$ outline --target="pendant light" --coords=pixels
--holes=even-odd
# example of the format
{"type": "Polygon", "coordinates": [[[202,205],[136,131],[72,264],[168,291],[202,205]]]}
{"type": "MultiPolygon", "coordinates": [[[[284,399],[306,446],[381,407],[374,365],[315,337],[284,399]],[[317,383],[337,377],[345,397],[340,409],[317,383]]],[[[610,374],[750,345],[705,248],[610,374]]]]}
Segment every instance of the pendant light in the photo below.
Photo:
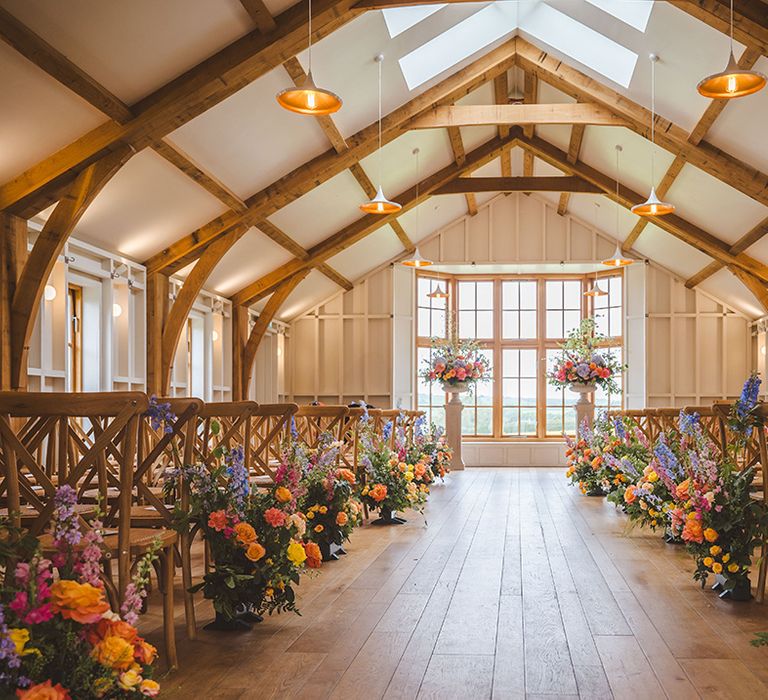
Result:
{"type": "Polygon", "coordinates": [[[360,209],[365,213],[381,215],[386,215],[395,213],[401,210],[402,206],[397,203],[387,199],[383,192],[381,181],[382,118],[382,65],[384,57],[383,54],[379,54],[374,58],[378,65],[378,152],[377,156],[378,164],[378,180],[379,184],[374,198],[360,205],[360,209]]]}
{"type": "Polygon", "coordinates": [[[279,104],[285,109],[295,113],[313,116],[329,115],[336,112],[342,107],[342,101],[339,96],[330,91],[316,86],[312,74],[312,0],[308,0],[309,12],[308,30],[309,34],[308,51],[308,70],[306,76],[301,84],[291,88],[287,88],[278,93],[276,97],[279,104]]]}
{"type": "Polygon", "coordinates": [[[440,277],[438,272],[437,277],[437,285],[435,289],[431,292],[427,294],[427,297],[431,299],[448,299],[447,284],[445,290],[441,287],[440,282],[440,277]]]}
{"type": "MultiPolygon", "coordinates": [[[[594,297],[607,296],[608,293],[601,288],[598,281],[597,272],[595,272],[595,279],[591,286],[582,295],[586,297],[594,297]]],[[[599,202],[594,202],[595,209],[594,210],[594,229],[598,230],[598,215],[600,207],[599,202]]]]}
{"type": "Polygon", "coordinates": [[[675,211],[674,205],[660,200],[656,194],[654,185],[655,179],[655,78],[655,67],[658,57],[656,54],[650,54],[652,82],[652,91],[651,102],[652,106],[651,129],[652,144],[651,153],[651,187],[649,196],[646,201],[631,208],[632,212],[640,216],[660,216],[670,214],[675,211]]]}
{"type": "MultiPolygon", "coordinates": [[[[412,152],[416,160],[416,194],[415,201],[417,206],[416,210],[417,226],[416,240],[420,240],[420,232],[421,228],[420,221],[419,193],[420,189],[420,162],[419,158],[420,148],[414,148],[412,152]]],[[[422,257],[419,251],[418,247],[416,247],[412,256],[409,257],[402,261],[403,265],[416,268],[431,266],[433,262],[422,257]]]]}
{"type": "Polygon", "coordinates": [[[697,86],[698,92],[705,97],[716,99],[728,99],[746,96],[760,91],[766,84],[766,76],[757,71],[741,69],[735,59],[733,49],[733,33],[734,29],[733,14],[733,0],[730,0],[730,55],[726,68],[722,71],[706,77],[697,86]]]}
{"type": "Polygon", "coordinates": [[[623,255],[618,241],[619,227],[619,184],[620,178],[619,157],[623,149],[621,145],[617,144],[615,148],[616,154],[616,181],[615,222],[615,227],[616,249],[611,257],[600,261],[605,266],[618,268],[627,266],[632,264],[635,261],[623,255]]]}

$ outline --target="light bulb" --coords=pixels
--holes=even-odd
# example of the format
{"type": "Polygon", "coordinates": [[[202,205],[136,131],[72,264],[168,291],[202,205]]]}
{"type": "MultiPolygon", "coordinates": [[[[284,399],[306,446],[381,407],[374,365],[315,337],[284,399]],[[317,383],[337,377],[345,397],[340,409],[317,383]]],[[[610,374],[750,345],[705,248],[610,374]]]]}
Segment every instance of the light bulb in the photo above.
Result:
{"type": "Polygon", "coordinates": [[[761,353],[764,357],[766,354],[766,348],[767,347],[763,346],[761,348],[761,353]]]}
{"type": "Polygon", "coordinates": [[[123,310],[120,304],[114,302],[112,310],[112,314],[114,318],[120,317],[122,314],[123,310]]]}
{"type": "Polygon", "coordinates": [[[212,334],[212,338],[213,342],[217,342],[219,338],[219,335],[217,331],[213,329],[212,334]]]}
{"type": "Polygon", "coordinates": [[[54,300],[57,295],[57,291],[55,287],[49,284],[44,287],[44,295],[45,301],[49,302],[54,300]]]}
{"type": "Polygon", "coordinates": [[[316,106],[316,102],[315,95],[313,92],[309,92],[307,96],[307,107],[310,109],[314,109],[316,106]]]}
{"type": "Polygon", "coordinates": [[[736,92],[737,88],[737,83],[736,76],[730,75],[727,81],[727,86],[726,88],[727,92],[732,93],[736,92]]]}

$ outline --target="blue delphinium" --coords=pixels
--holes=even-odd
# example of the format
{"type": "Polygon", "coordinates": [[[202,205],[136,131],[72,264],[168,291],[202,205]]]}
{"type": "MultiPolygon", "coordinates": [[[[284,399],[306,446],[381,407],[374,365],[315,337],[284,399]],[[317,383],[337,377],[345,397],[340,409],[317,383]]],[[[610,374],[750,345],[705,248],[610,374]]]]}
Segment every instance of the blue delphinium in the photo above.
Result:
{"type": "Polygon", "coordinates": [[[385,441],[389,440],[391,437],[393,428],[393,424],[391,420],[386,422],[384,426],[383,425],[382,435],[385,441]]]}
{"type": "Polygon", "coordinates": [[[242,446],[236,446],[227,452],[225,457],[226,473],[229,479],[230,492],[234,506],[239,513],[243,511],[250,489],[248,472],[244,462],[244,451],[242,446]]]}
{"type": "Polygon", "coordinates": [[[177,416],[170,410],[170,403],[159,403],[156,395],[151,395],[149,403],[149,407],[146,413],[150,421],[150,425],[153,430],[159,430],[162,426],[164,433],[169,434],[173,432],[172,424],[177,420],[177,416]]]}
{"type": "Polygon", "coordinates": [[[693,436],[698,432],[700,425],[700,415],[697,413],[687,413],[681,409],[678,420],[678,424],[681,434],[688,436],[693,436]]]}

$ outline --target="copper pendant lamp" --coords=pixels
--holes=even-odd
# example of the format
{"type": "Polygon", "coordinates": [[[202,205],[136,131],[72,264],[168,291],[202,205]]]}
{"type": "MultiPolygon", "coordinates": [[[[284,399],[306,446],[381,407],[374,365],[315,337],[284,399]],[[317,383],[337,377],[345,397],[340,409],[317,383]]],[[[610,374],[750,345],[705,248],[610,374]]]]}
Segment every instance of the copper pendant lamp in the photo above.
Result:
{"type": "Polygon", "coordinates": [[[336,112],[342,107],[342,101],[339,96],[330,91],[316,86],[312,74],[312,0],[308,0],[309,8],[309,18],[308,69],[307,74],[303,82],[295,87],[287,88],[278,93],[276,97],[279,104],[285,109],[295,113],[313,116],[319,116],[331,114],[336,112]]]}
{"type": "MultiPolygon", "coordinates": [[[[415,148],[412,152],[416,159],[416,194],[415,201],[417,205],[416,213],[417,221],[417,232],[416,239],[419,240],[420,236],[420,209],[418,206],[419,200],[420,178],[420,173],[419,148],[415,148]]],[[[417,246],[411,256],[402,261],[402,264],[409,267],[418,268],[432,266],[433,262],[422,257],[417,246]]]]}
{"type": "Polygon", "coordinates": [[[632,264],[634,260],[623,255],[619,243],[619,188],[620,176],[619,157],[623,149],[621,145],[617,144],[615,148],[616,154],[616,175],[615,230],[614,234],[617,242],[615,250],[612,256],[601,261],[603,265],[616,268],[628,266],[632,264]]]}
{"type": "Polygon", "coordinates": [[[716,99],[729,99],[741,97],[753,94],[761,90],[766,84],[766,76],[757,71],[741,69],[735,59],[733,49],[733,0],[730,1],[730,53],[727,67],[722,71],[708,76],[699,82],[697,88],[699,93],[705,97],[716,99]]]}
{"type": "Polygon", "coordinates": [[[381,160],[382,138],[382,65],[384,57],[383,54],[379,54],[374,58],[378,65],[378,150],[377,154],[378,166],[378,180],[379,182],[375,196],[371,199],[361,204],[359,208],[364,212],[369,214],[384,215],[393,214],[401,210],[402,206],[398,203],[390,200],[384,195],[381,183],[381,160]]]}
{"type": "Polygon", "coordinates": [[[645,202],[632,206],[631,211],[635,214],[641,216],[660,216],[670,214],[676,210],[674,205],[660,200],[655,191],[654,183],[655,179],[655,67],[659,57],[655,54],[650,54],[652,83],[652,91],[651,100],[652,104],[651,127],[651,139],[652,143],[651,152],[651,187],[649,197],[645,202]]]}

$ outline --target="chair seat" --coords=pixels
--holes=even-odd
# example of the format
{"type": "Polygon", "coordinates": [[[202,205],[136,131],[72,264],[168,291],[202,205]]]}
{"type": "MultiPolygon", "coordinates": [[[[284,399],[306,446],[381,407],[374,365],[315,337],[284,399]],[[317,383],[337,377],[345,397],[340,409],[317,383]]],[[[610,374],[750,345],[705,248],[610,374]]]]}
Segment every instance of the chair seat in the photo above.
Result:
{"type": "Polygon", "coordinates": [[[168,525],[168,520],[155,506],[145,505],[134,505],[131,509],[131,519],[132,527],[136,526],[140,528],[145,527],[162,527],[168,525]]]}
{"type": "Polygon", "coordinates": [[[274,484],[274,480],[272,476],[266,475],[256,475],[250,477],[250,483],[257,486],[263,486],[267,487],[274,484]]]}
{"type": "MultiPolygon", "coordinates": [[[[164,528],[155,529],[151,528],[131,528],[129,536],[129,544],[131,555],[136,556],[142,555],[151,549],[155,540],[159,538],[161,548],[164,549],[175,544],[177,539],[176,531],[164,528]]],[[[116,529],[105,529],[103,549],[111,555],[116,556],[118,551],[118,535],[116,529]]],[[[56,552],[52,537],[49,533],[38,537],[43,554],[56,552]]],[[[84,547],[83,543],[77,547],[84,547]]]]}

